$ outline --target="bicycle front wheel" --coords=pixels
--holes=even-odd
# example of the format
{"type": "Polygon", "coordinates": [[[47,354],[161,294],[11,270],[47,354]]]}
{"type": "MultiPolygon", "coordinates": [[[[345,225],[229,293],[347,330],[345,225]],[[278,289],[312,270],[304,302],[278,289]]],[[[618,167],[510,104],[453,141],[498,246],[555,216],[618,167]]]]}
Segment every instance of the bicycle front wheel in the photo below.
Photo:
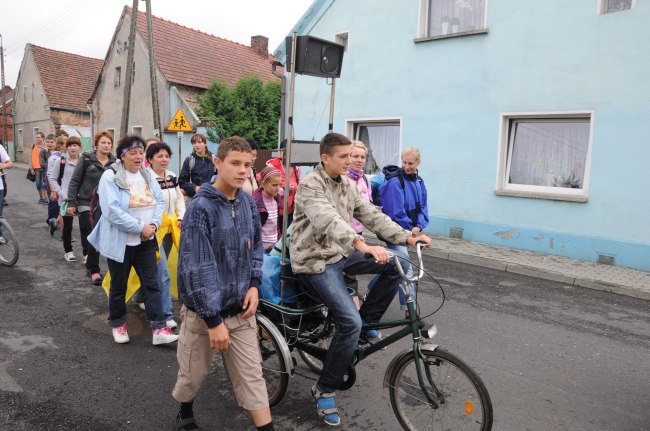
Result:
{"type": "Polygon", "coordinates": [[[281,351],[280,342],[264,320],[257,319],[258,331],[258,341],[262,360],[261,364],[263,377],[266,384],[270,407],[275,406],[284,396],[287,390],[289,377],[288,371],[288,367],[281,351]]]}
{"type": "Polygon", "coordinates": [[[437,347],[434,351],[422,350],[423,357],[420,362],[424,386],[429,396],[437,405],[430,404],[419,384],[413,352],[405,356],[396,366],[389,380],[390,384],[389,390],[392,408],[404,430],[437,430],[442,431],[455,430],[490,431],[492,424],[492,406],[488,392],[480,378],[472,369],[459,358],[437,347]]]}
{"type": "Polygon", "coordinates": [[[15,234],[12,228],[4,219],[0,217],[0,263],[8,266],[12,266],[17,262],[19,255],[19,249],[15,234]]]}

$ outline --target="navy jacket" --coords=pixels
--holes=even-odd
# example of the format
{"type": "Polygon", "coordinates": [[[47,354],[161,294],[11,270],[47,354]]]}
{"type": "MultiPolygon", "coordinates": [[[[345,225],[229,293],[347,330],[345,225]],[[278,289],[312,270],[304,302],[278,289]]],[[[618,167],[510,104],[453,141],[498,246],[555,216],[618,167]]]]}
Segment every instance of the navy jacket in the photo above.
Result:
{"type": "Polygon", "coordinates": [[[241,312],[244,298],[250,287],[260,287],[262,275],[261,269],[263,249],[259,214],[255,203],[250,195],[239,190],[236,199],[232,202],[222,193],[214,188],[211,184],[204,183],[187,209],[183,219],[178,264],[178,288],[180,301],[194,311],[204,320],[209,328],[218,326],[224,317],[235,315],[241,312]]]}
{"type": "Polygon", "coordinates": [[[381,201],[383,206],[382,211],[403,228],[410,231],[415,227],[420,227],[422,231],[427,227],[429,222],[427,200],[427,192],[423,180],[416,174],[411,174],[407,175],[401,167],[398,172],[386,172],[387,166],[384,170],[385,178],[389,178],[381,187],[381,201]]]}
{"type": "Polygon", "coordinates": [[[212,154],[208,153],[203,157],[198,156],[195,152],[191,152],[190,156],[186,157],[183,163],[178,181],[179,181],[179,186],[186,192],[187,196],[192,197],[195,195],[195,188],[202,185],[204,183],[208,183],[215,174],[215,167],[212,158],[212,154]],[[190,160],[194,158],[193,166],[190,171],[190,160]]]}

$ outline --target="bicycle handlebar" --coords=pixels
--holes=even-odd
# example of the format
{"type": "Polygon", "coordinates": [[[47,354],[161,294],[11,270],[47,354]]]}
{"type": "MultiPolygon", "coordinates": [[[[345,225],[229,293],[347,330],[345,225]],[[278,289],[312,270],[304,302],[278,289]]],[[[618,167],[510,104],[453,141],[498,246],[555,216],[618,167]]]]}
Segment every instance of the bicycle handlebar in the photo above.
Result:
{"type": "MultiPolygon", "coordinates": [[[[416,252],[418,260],[418,275],[409,277],[410,276],[406,275],[402,267],[399,256],[392,252],[388,251],[390,258],[394,258],[398,271],[400,275],[405,281],[409,282],[413,282],[417,281],[422,278],[424,274],[422,256],[422,251],[426,244],[422,241],[417,241],[416,244],[416,252]]],[[[367,258],[375,258],[371,253],[366,253],[363,255],[367,258]]]]}

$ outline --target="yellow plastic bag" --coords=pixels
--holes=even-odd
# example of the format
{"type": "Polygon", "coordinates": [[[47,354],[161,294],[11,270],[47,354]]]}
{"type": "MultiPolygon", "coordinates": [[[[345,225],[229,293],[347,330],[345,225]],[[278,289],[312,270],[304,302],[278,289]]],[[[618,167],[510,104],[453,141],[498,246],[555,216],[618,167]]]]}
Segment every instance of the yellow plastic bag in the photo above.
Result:
{"type": "MultiPolygon", "coordinates": [[[[167,263],[171,282],[170,293],[173,298],[178,298],[177,275],[178,255],[178,251],[180,244],[180,229],[178,226],[178,220],[176,216],[170,218],[164,213],[162,223],[157,231],[156,238],[160,247],[165,236],[171,232],[173,245],[167,257],[167,263]]],[[[131,298],[140,288],[140,282],[134,268],[131,268],[128,280],[125,301],[128,302],[131,298]]],[[[103,281],[102,286],[108,297],[110,290],[110,280],[111,282],[110,272],[108,272],[103,281]]],[[[157,261],[160,260],[159,252],[157,252],[157,261]]]]}

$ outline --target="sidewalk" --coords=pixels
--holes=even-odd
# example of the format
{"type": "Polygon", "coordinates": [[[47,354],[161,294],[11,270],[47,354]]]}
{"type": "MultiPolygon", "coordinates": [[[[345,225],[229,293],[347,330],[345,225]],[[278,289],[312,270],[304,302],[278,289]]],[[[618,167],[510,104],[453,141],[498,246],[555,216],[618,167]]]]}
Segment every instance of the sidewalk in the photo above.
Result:
{"type": "MultiPolygon", "coordinates": [[[[581,260],[480,243],[469,241],[436,236],[432,236],[432,242],[429,250],[424,251],[425,255],[443,259],[485,267],[583,287],[616,293],[643,299],[650,300],[650,272],[621,267],[599,264],[581,260]]],[[[377,238],[371,233],[363,233],[368,241],[378,243],[377,238]]]]}
{"type": "MultiPolygon", "coordinates": [[[[650,300],[650,273],[633,269],[594,263],[586,261],[510,248],[444,237],[433,236],[430,249],[423,253],[428,256],[530,276],[588,288],[612,292],[643,299],[650,300]]],[[[368,232],[364,235],[369,242],[379,243],[373,234],[368,232]]],[[[14,163],[15,168],[27,170],[28,164],[14,163]]]]}

